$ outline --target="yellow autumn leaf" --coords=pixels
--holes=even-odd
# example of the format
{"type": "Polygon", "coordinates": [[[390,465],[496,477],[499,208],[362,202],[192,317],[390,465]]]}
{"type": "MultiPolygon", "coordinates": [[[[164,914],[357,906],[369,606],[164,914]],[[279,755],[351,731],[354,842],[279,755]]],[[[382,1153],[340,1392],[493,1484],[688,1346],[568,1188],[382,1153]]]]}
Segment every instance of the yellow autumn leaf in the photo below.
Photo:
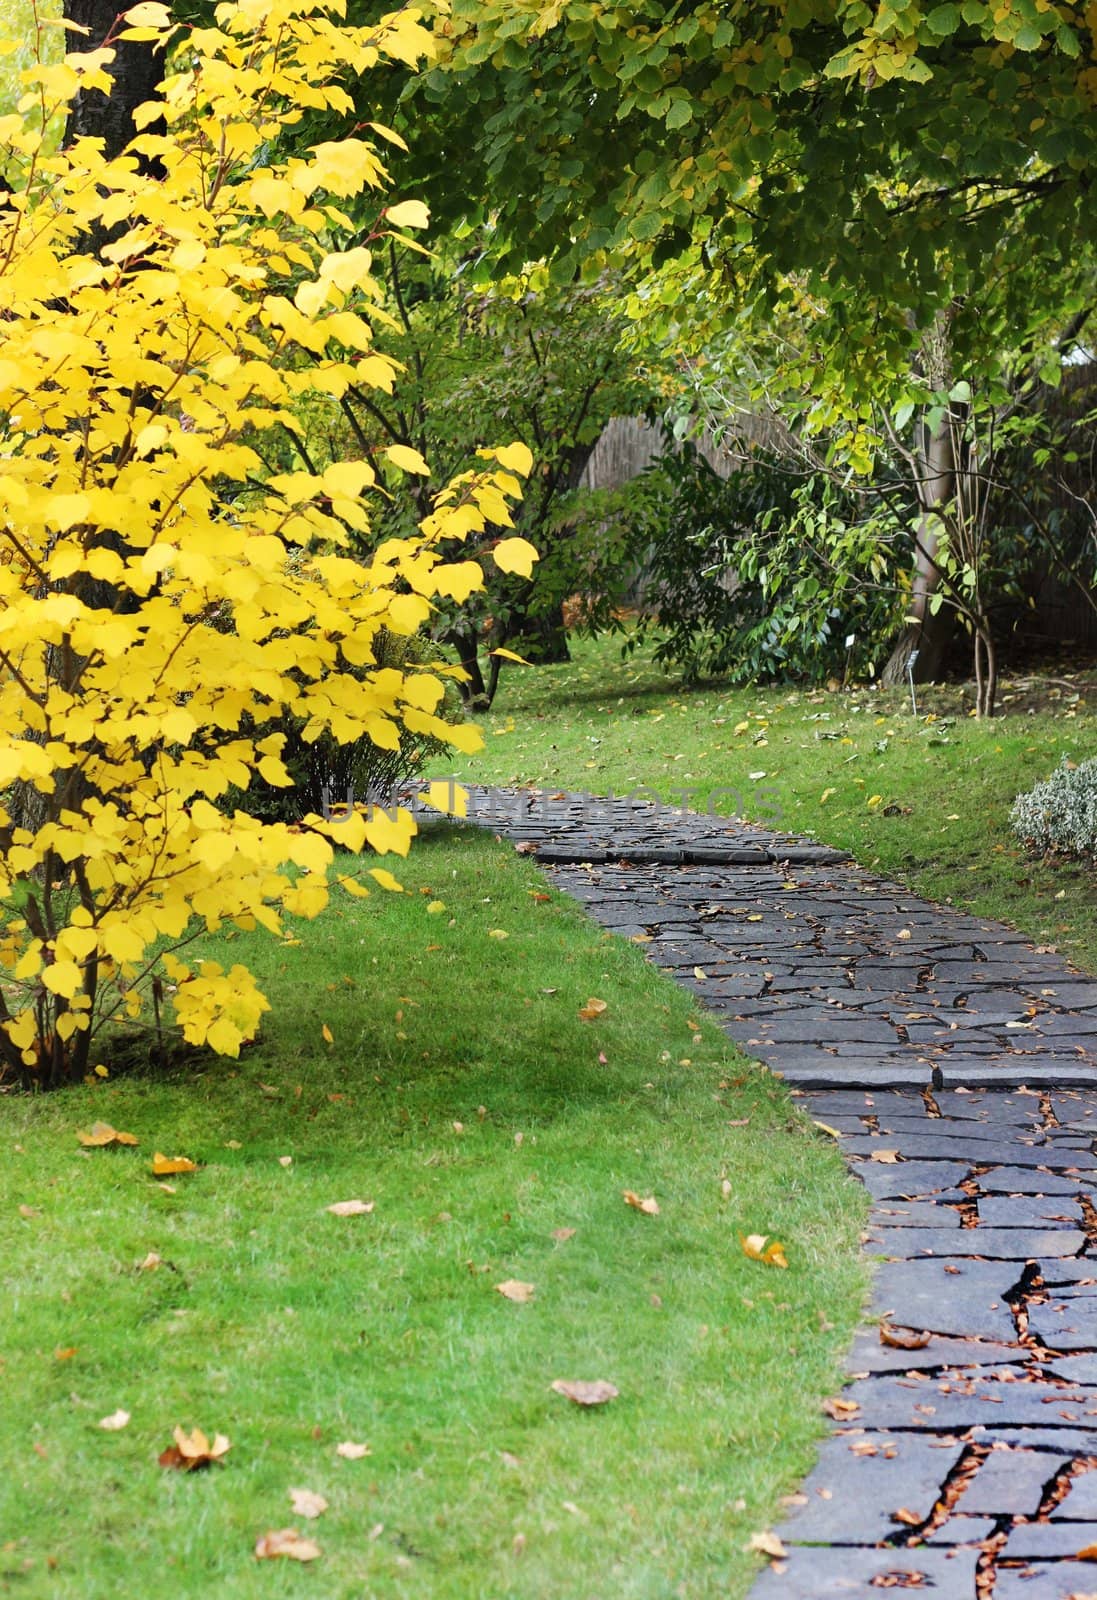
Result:
{"type": "Polygon", "coordinates": [[[527,659],[516,653],[503,647],[497,647],[489,653],[494,656],[523,665],[532,665],[527,659]]]}
{"type": "Polygon", "coordinates": [[[334,1042],[334,1037],[331,1029],[327,1023],[324,1023],[321,1030],[323,1039],[330,1047],[334,1042]]]}
{"type": "Polygon", "coordinates": [[[91,1148],[108,1146],[112,1144],[127,1146],[136,1146],[139,1142],[136,1136],[131,1133],[117,1130],[111,1125],[103,1121],[96,1121],[88,1131],[78,1131],[77,1138],[82,1146],[91,1148]]]}
{"type": "Polygon", "coordinates": [[[151,1165],[151,1170],[154,1176],[164,1177],[190,1173],[197,1171],[197,1163],[184,1156],[169,1157],[159,1152],[155,1152],[151,1165]]]}
{"type": "Polygon", "coordinates": [[[405,472],[426,476],[430,476],[430,468],[420,452],[409,446],[401,444],[396,444],[386,447],[384,454],[393,464],[405,472]]]}
{"type": "Polygon", "coordinates": [[[382,868],[369,869],[369,875],[385,890],[395,893],[403,893],[403,887],[390,871],[382,868]]]}
{"type": "Polygon", "coordinates": [[[503,539],[492,549],[491,554],[496,566],[505,573],[515,574],[527,578],[532,576],[533,565],[539,558],[538,553],[533,545],[523,538],[515,536],[503,539]]]}
{"type": "Polygon", "coordinates": [[[776,1241],[769,1241],[767,1236],[758,1234],[740,1235],[740,1241],[743,1251],[750,1259],[758,1261],[764,1264],[781,1268],[787,1268],[788,1264],[782,1244],[776,1241]]]}
{"type": "Polygon", "coordinates": [[[429,209],[423,201],[411,199],[385,208],[385,222],[398,228],[426,228],[429,224],[429,209]]]}

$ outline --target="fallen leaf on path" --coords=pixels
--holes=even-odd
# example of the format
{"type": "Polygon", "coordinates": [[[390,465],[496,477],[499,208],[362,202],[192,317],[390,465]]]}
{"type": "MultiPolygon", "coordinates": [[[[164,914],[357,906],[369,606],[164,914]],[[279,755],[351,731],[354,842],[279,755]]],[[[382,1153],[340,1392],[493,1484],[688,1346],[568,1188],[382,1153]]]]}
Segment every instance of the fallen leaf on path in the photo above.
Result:
{"type": "Polygon", "coordinates": [[[329,1205],[326,1209],[329,1213],[341,1217],[356,1215],[367,1214],[373,1211],[375,1202],[371,1201],[367,1202],[357,1199],[353,1199],[329,1205]]]}
{"type": "Polygon", "coordinates": [[[751,1536],[746,1547],[748,1551],[761,1553],[775,1559],[782,1559],[789,1553],[778,1536],[771,1531],[766,1530],[755,1533],[751,1536]]]}
{"type": "Polygon", "coordinates": [[[917,1331],[896,1328],[881,1322],[879,1329],[880,1344],[894,1348],[913,1351],[926,1348],[930,1342],[931,1336],[930,1331],[917,1331]]]}
{"type": "Polygon", "coordinates": [[[228,1438],[221,1434],[216,1434],[212,1443],[201,1429],[196,1428],[189,1435],[182,1427],[176,1427],[173,1432],[174,1444],[163,1451],[158,1459],[161,1466],[168,1469],[191,1471],[207,1467],[222,1459],[231,1447],[228,1438]]]}
{"type": "Polygon", "coordinates": [[[900,1159],[898,1150],[894,1149],[882,1149],[871,1152],[870,1160],[875,1163],[884,1164],[897,1164],[900,1159]]]}
{"type": "Polygon", "coordinates": [[[903,1507],[892,1513],[892,1520],[908,1526],[920,1526],[925,1519],[917,1513],[903,1507]]]}
{"type": "Polygon", "coordinates": [[[323,1496],[307,1489],[291,1488],[289,1494],[293,1510],[297,1515],[310,1519],[318,1518],[322,1513],[328,1509],[328,1502],[323,1496]]]}
{"type": "Polygon", "coordinates": [[[742,1251],[751,1259],[759,1261],[767,1265],[786,1269],[788,1265],[783,1244],[777,1241],[768,1242],[768,1236],[754,1234],[740,1237],[742,1251]]]}
{"type": "Polygon", "coordinates": [[[360,1459],[371,1454],[371,1448],[369,1444],[346,1441],[337,1445],[336,1454],[341,1457],[350,1460],[360,1459]]]}
{"type": "Polygon", "coordinates": [[[168,1157],[160,1152],[155,1152],[150,1169],[154,1176],[160,1177],[191,1173],[197,1170],[197,1163],[184,1156],[168,1157]]]}
{"type": "Polygon", "coordinates": [[[130,1420],[131,1414],[123,1409],[118,1409],[113,1413],[101,1419],[98,1424],[99,1428],[108,1431],[118,1431],[126,1427],[130,1420]]]}
{"type": "Polygon", "coordinates": [[[628,1206],[647,1215],[660,1215],[660,1209],[657,1201],[653,1195],[642,1199],[635,1191],[627,1190],[622,1192],[622,1196],[628,1206]]]}
{"type": "Polygon", "coordinates": [[[320,1547],[312,1540],[301,1537],[296,1529],[287,1529],[273,1530],[260,1537],[255,1546],[255,1555],[257,1559],[285,1558],[303,1562],[311,1561],[319,1557],[321,1553],[320,1547]]]}
{"type": "Polygon", "coordinates": [[[496,1291],[508,1300],[518,1303],[528,1303],[535,1295],[535,1285],[521,1280],[506,1280],[495,1285],[496,1291]]]}
{"type": "Polygon", "coordinates": [[[826,1415],[837,1421],[847,1420],[858,1414],[861,1408],[858,1402],[836,1398],[828,1398],[823,1401],[822,1409],[826,1415]]]}
{"type": "Polygon", "coordinates": [[[840,1131],[825,1123],[819,1120],[813,1120],[813,1126],[836,1140],[841,1138],[840,1131]]]}
{"type": "MultiPolygon", "coordinates": [[[[1097,1561],[1097,1543],[1090,1543],[1077,1552],[1073,1559],[1091,1561],[1097,1561]]],[[[1082,1600],[1081,1596],[1078,1600],[1082,1600]]]]}
{"type": "Polygon", "coordinates": [[[579,1406],[588,1407],[602,1405],[618,1397],[620,1392],[613,1384],[605,1380],[582,1381],[556,1380],[551,1385],[551,1389],[579,1406]]]}
{"type": "Polygon", "coordinates": [[[591,997],[579,1008],[578,1015],[582,1020],[594,1020],[605,1012],[608,1008],[608,1002],[596,997],[591,997]]]}
{"type": "Polygon", "coordinates": [[[81,1145],[87,1148],[97,1148],[117,1144],[127,1146],[136,1146],[139,1142],[137,1137],[131,1133],[118,1130],[108,1123],[101,1121],[96,1121],[89,1130],[78,1130],[77,1137],[81,1145]]]}

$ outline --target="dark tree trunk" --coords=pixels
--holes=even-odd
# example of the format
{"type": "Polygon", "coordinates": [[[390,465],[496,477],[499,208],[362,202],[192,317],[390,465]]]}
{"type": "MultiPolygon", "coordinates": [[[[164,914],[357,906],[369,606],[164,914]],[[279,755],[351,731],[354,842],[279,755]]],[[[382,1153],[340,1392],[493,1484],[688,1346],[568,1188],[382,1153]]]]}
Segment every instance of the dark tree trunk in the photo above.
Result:
{"type": "Polygon", "coordinates": [[[912,677],[915,682],[934,682],[941,676],[956,624],[953,610],[939,602],[935,610],[932,603],[941,590],[941,574],[938,566],[940,514],[954,499],[958,488],[952,424],[947,412],[932,434],[924,426],[921,447],[917,453],[918,495],[922,511],[915,532],[916,545],[908,615],[911,619],[897,641],[881,676],[884,685],[900,685],[908,681],[911,658],[917,650],[912,677]]]}
{"type": "MultiPolygon", "coordinates": [[[[137,107],[155,97],[164,74],[164,52],[140,41],[114,40],[115,59],[107,69],[113,83],[109,96],[100,90],[82,91],[70,109],[64,141],[66,147],[82,136],[103,139],[106,159],[119,155],[137,132],[132,115],[137,107]]],[[[117,23],[126,0],[64,0],[64,18],[89,31],[68,33],[68,49],[83,52],[100,48],[117,23]]]]}

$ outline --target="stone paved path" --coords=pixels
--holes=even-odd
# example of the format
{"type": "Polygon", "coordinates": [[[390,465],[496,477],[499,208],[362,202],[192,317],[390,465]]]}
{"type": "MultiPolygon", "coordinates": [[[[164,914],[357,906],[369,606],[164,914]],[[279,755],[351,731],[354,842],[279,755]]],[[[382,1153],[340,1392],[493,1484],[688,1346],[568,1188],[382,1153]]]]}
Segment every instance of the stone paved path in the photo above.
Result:
{"type": "Polygon", "coordinates": [[[643,940],[650,959],[696,993],[734,1041],[787,1079],[808,1114],[829,1126],[874,1202],[865,1249],[880,1258],[867,1324],[855,1339],[834,1430],[779,1531],[790,1553],[760,1577],[751,1600],[872,1600],[889,1588],[949,1600],[1097,1600],[1097,1563],[1077,1558],[1097,1537],[1097,983],[1009,929],[917,898],[810,841],[655,806],[592,802],[589,797],[472,790],[469,817],[527,849],[605,928],[643,940]]]}

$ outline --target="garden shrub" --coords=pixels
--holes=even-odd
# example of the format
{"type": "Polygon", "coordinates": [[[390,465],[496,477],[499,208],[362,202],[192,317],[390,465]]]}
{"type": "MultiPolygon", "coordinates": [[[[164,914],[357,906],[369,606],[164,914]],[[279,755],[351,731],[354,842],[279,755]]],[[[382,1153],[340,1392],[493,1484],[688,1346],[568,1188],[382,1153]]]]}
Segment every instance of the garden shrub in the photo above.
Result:
{"type": "Polygon", "coordinates": [[[1049,777],[1017,797],[1012,808],[1010,818],[1013,829],[1029,849],[1040,852],[1090,858],[1097,855],[1097,757],[1078,764],[1065,758],[1049,777]]]}

